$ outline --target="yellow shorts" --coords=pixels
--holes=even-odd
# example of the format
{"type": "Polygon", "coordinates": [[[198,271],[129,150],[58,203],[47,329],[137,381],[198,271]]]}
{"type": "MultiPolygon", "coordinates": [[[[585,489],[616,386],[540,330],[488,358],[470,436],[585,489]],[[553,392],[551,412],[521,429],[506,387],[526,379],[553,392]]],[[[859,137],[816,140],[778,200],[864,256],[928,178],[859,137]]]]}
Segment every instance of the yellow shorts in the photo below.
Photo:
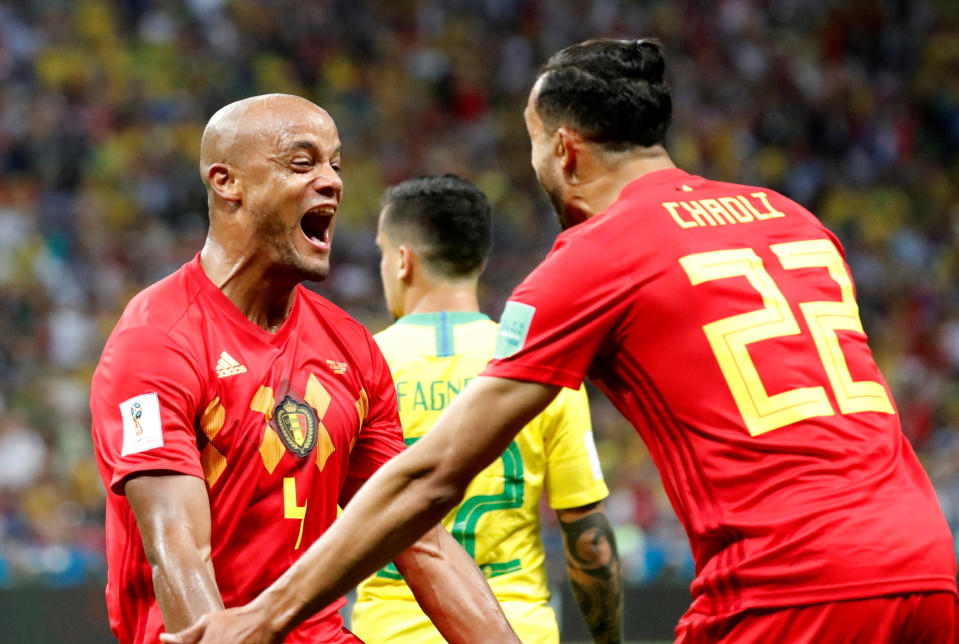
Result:
{"type": "MultiPolygon", "coordinates": [[[[353,606],[351,631],[368,644],[446,644],[443,639],[415,601],[399,600],[375,600],[358,602],[353,606]]],[[[504,612],[523,644],[559,644],[559,631],[554,611],[548,604],[513,601],[500,602],[504,612]]]]}

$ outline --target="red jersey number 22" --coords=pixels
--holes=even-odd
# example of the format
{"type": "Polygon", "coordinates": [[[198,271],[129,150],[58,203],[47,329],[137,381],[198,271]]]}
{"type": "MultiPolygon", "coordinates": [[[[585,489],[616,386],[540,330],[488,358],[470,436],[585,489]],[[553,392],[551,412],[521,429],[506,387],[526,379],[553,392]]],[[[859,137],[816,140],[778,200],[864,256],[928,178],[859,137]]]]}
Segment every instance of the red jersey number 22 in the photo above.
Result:
{"type": "MultiPolygon", "coordinates": [[[[679,260],[693,285],[731,277],[745,277],[763,298],[763,308],[713,321],[703,328],[749,433],[754,436],[812,417],[835,415],[835,411],[822,386],[800,387],[769,396],[747,351],[748,343],[800,333],[800,329],[786,299],[752,248],[739,248],[698,253],[686,256],[679,260]]],[[[812,334],[815,345],[842,414],[869,411],[894,414],[890,399],[881,383],[867,380],[853,381],[835,331],[848,330],[864,333],[854,296],[852,284],[840,255],[828,240],[818,239],[770,245],[770,248],[786,270],[819,267],[826,268],[841,290],[842,300],[803,302],[798,305],[812,334]]]]}

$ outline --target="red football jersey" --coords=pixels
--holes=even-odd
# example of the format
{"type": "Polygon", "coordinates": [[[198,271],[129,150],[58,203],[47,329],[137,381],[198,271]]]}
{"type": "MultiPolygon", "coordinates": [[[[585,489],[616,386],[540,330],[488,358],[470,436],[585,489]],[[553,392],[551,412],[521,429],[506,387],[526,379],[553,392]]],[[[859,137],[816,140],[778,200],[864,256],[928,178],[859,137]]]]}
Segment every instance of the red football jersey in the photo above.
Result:
{"type": "MultiPolygon", "coordinates": [[[[219,589],[226,606],[244,605],[285,571],[334,521],[342,489],[354,489],[404,447],[390,370],[368,332],[339,308],[300,286],[288,319],[274,335],[251,323],[204,274],[198,257],[173,274],[139,294],[129,304],[106,345],[91,385],[93,435],[100,474],[108,491],[106,522],[108,569],[107,601],[112,629],[121,642],[156,642],[163,624],[136,520],[124,495],[124,482],[132,475],[148,471],[182,473],[203,478],[207,483],[212,519],[212,559],[219,589]]],[[[339,601],[304,623],[288,638],[287,642],[354,642],[342,627],[339,601]]]]}
{"type": "Polygon", "coordinates": [[[765,189],[710,181],[673,169],[650,173],[629,184],[609,210],[560,234],[548,258],[514,291],[503,314],[496,356],[483,374],[576,387],[587,374],[639,431],[657,465],[667,493],[689,536],[696,564],[691,612],[712,615],[732,614],[747,608],[793,605],[924,590],[956,591],[956,566],[952,538],[926,474],[903,436],[890,393],[872,358],[858,313],[852,282],[839,242],[813,215],[785,197],[765,189]]]}

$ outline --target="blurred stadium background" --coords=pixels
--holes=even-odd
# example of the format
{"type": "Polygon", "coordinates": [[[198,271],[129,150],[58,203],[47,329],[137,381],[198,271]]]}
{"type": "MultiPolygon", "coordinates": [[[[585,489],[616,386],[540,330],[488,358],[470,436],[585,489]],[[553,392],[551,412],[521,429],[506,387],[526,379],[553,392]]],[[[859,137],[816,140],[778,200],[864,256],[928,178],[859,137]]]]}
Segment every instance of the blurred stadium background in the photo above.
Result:
{"type": "MultiPolygon", "coordinates": [[[[239,97],[275,91],[303,94],[331,111],[343,139],[345,195],[336,232],[331,277],[316,288],[376,331],[390,323],[381,301],[373,236],[379,196],[385,186],[418,173],[455,172],[479,182],[495,204],[495,244],[482,294],[484,310],[497,318],[512,287],[545,253],[559,227],[529,167],[529,147],[521,115],[536,67],[560,47],[593,36],[659,36],[665,45],[676,110],[669,148],[681,167],[713,178],[772,186],[806,205],[840,235],[857,283],[865,329],[897,401],[905,432],[924,462],[955,534],[959,527],[959,4],[945,0],[680,0],[637,2],[610,0],[318,0],[313,2],[233,0],[0,0],[0,620],[3,642],[109,642],[103,605],[103,494],[91,452],[87,387],[102,345],[128,298],[194,256],[206,232],[205,197],[196,169],[200,129],[215,109],[239,97]]],[[[594,426],[612,495],[608,502],[628,582],[627,629],[631,637],[665,639],[687,602],[692,565],[688,547],[640,439],[609,405],[595,398],[594,426]]],[[[547,511],[543,533],[551,553],[550,570],[564,616],[564,642],[586,637],[566,588],[559,533],[547,511]]]]}

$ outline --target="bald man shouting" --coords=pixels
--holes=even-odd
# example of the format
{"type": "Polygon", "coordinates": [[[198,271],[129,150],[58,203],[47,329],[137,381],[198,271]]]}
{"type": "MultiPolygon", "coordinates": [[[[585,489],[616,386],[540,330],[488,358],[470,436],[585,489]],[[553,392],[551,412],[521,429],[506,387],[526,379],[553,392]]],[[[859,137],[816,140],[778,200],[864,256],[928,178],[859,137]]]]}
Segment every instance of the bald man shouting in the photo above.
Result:
{"type": "MultiPolygon", "coordinates": [[[[200,171],[207,189],[210,226],[205,246],[191,262],[132,298],[107,343],[91,385],[92,430],[99,470],[107,491],[106,527],[108,566],[107,602],[112,630],[121,643],[157,642],[161,630],[180,631],[211,610],[247,603],[283,573],[335,520],[337,511],[380,466],[404,448],[390,370],[367,331],[344,312],[299,284],[304,280],[323,280],[328,273],[331,238],[342,193],[339,136],[330,114],[302,97],[269,94],[229,104],[211,118],[202,137],[200,171]]],[[[419,601],[449,642],[518,642],[475,563],[440,525],[394,561],[419,601]]],[[[339,599],[286,635],[286,642],[360,642],[342,624],[339,599]]]]}

